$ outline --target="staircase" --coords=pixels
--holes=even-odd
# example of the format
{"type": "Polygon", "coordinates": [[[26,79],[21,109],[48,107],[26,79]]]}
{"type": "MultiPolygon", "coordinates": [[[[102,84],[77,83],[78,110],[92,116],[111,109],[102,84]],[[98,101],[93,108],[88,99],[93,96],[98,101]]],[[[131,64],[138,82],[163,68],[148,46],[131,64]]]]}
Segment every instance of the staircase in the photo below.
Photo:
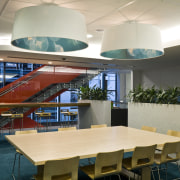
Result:
{"type": "MultiPolygon", "coordinates": [[[[76,89],[85,84],[91,79],[96,76],[99,72],[91,74],[85,73],[79,74],[81,73],[71,73],[71,74],[63,72],[62,75],[58,74],[58,78],[54,75],[50,78],[53,80],[49,81],[46,79],[46,83],[43,83],[39,86],[43,87],[40,91],[36,91],[34,94],[29,92],[26,94],[31,96],[26,96],[23,100],[20,98],[22,100],[21,102],[47,102],[52,100],[63,92],[70,88],[71,89],[76,89]],[[63,80],[63,82],[58,83],[58,81],[61,81],[63,80]],[[61,76],[61,80],[56,79],[60,78],[61,76]],[[68,81],[67,79],[68,76],[68,81]],[[42,85],[45,84],[47,85],[42,85]]],[[[33,74],[31,71],[31,76],[25,77],[24,76],[23,80],[19,80],[18,82],[14,83],[14,85],[7,88],[3,91],[0,91],[0,101],[4,96],[8,96],[9,92],[11,95],[13,91],[17,92],[17,88],[21,88],[21,86],[25,86],[35,79],[36,79],[36,82],[40,82],[41,83],[42,76],[46,76],[47,79],[48,76],[44,73],[40,67],[40,71],[36,70],[33,74]]],[[[27,120],[30,121],[31,119],[27,117],[30,113],[34,112],[37,108],[27,108],[23,107],[25,108],[17,108],[7,109],[0,110],[0,112],[5,111],[11,111],[12,113],[23,114],[24,116],[23,121],[27,120]]],[[[13,118],[4,117],[0,116],[0,127],[8,126],[6,125],[13,120],[11,119],[13,118]]],[[[19,98],[15,98],[17,103],[19,99],[19,98]]],[[[41,67],[46,69],[46,66],[41,67]]],[[[33,92],[33,89],[31,85],[32,90],[33,92]]],[[[37,122],[32,122],[35,123],[37,122]]]]}

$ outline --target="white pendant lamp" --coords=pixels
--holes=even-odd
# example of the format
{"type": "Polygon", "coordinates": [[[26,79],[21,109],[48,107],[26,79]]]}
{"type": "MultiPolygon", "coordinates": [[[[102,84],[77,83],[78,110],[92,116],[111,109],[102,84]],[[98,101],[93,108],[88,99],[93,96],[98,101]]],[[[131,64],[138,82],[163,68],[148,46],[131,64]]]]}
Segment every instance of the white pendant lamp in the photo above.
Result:
{"type": "Polygon", "coordinates": [[[48,3],[37,6],[33,6],[21,9],[16,12],[14,23],[11,43],[15,46],[21,48],[29,50],[37,51],[54,52],[59,52],[74,51],[83,49],[88,47],[86,34],[86,30],[85,19],[83,15],[73,10],[57,6],[56,4],[48,3]]]}
{"type": "Polygon", "coordinates": [[[161,35],[160,31],[157,27],[147,24],[130,23],[126,23],[120,25],[111,27],[105,30],[103,37],[101,52],[101,56],[109,58],[118,59],[123,59],[127,60],[140,59],[154,58],[160,56],[164,54],[164,52],[161,39],[161,35]]]}

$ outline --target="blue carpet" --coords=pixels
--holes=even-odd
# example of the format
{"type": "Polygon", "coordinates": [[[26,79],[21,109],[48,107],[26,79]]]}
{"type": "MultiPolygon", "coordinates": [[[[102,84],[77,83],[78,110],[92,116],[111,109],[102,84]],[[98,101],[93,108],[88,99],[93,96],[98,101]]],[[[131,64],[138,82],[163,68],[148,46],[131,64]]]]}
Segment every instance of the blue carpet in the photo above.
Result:
{"type": "MultiPolygon", "coordinates": [[[[0,137],[0,180],[12,180],[11,171],[12,173],[12,168],[15,152],[16,152],[14,147],[5,140],[4,138],[0,137]]],[[[36,166],[35,166],[28,160],[23,156],[21,158],[21,179],[19,180],[27,180],[31,179],[34,174],[36,174],[37,171],[36,166]]],[[[169,163],[168,166],[168,180],[179,179],[180,179],[180,173],[177,168],[176,164],[169,163]]],[[[90,178],[85,174],[81,171],[79,171],[78,178],[78,180],[90,180],[90,178]]],[[[82,159],[84,160],[80,160],[80,166],[83,166],[88,164],[88,159],[82,159]]],[[[161,175],[161,179],[165,180],[165,173],[162,172],[161,175]]],[[[112,175],[111,180],[118,180],[118,178],[117,176],[113,176],[112,175]]],[[[124,157],[127,157],[132,155],[132,153],[125,153],[124,157]]],[[[17,165],[15,168],[15,175],[17,175],[17,165]]],[[[91,161],[94,162],[95,160],[95,158],[91,158],[91,161]]],[[[157,180],[158,180],[156,171],[155,173],[155,176],[157,180]]],[[[122,180],[124,180],[128,179],[122,176],[122,180]]],[[[101,180],[103,180],[103,178],[98,179],[101,180]]]]}

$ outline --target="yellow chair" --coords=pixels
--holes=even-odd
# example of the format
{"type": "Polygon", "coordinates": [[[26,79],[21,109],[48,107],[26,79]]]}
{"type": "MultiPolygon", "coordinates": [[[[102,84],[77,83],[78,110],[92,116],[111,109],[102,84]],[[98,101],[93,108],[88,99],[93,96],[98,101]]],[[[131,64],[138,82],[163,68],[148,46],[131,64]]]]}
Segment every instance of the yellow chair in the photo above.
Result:
{"type": "Polygon", "coordinates": [[[107,127],[107,124],[101,124],[97,125],[91,125],[91,128],[96,128],[107,127]]]}
{"type": "MultiPolygon", "coordinates": [[[[12,172],[12,176],[14,180],[15,180],[14,170],[15,166],[16,159],[17,155],[19,155],[19,159],[18,162],[19,160],[18,165],[18,179],[20,179],[20,159],[23,154],[17,149],[16,150],[16,151],[14,159],[13,167],[12,172]]],[[[15,134],[16,135],[28,134],[33,133],[37,133],[37,130],[29,130],[25,131],[16,131],[15,134]]]]}
{"type": "MultiPolygon", "coordinates": [[[[139,146],[134,148],[136,149],[134,149],[132,157],[124,158],[122,163],[124,168],[130,171],[133,170],[137,169],[141,169],[142,167],[146,167],[151,166],[154,162],[154,158],[155,150],[157,145],[153,145],[149,146],[139,146]]],[[[134,175],[135,177],[135,174],[134,175]]],[[[129,178],[130,180],[130,177],[129,178]]]]}
{"type": "MultiPolygon", "coordinates": [[[[107,124],[100,124],[96,125],[91,125],[91,128],[100,128],[107,127],[107,124]]],[[[88,158],[89,164],[92,164],[91,160],[92,159],[88,158]]]]}
{"type": "MultiPolygon", "coordinates": [[[[168,130],[167,133],[167,135],[178,137],[180,137],[180,131],[168,130]]],[[[162,147],[158,147],[157,151],[158,149],[158,151],[162,151],[162,147]]]]}
{"type": "MultiPolygon", "coordinates": [[[[178,142],[168,142],[164,144],[162,149],[161,153],[155,153],[154,159],[155,163],[157,166],[153,168],[152,172],[157,171],[158,171],[159,180],[160,180],[160,170],[166,170],[166,180],[167,178],[167,163],[170,162],[175,162],[180,159],[180,141],[178,142]],[[164,164],[166,165],[166,168],[159,168],[160,164],[161,165],[164,164]],[[173,154],[175,156],[170,156],[173,154]]],[[[154,177],[154,173],[153,176],[154,180],[155,179],[154,177]]]]}
{"type": "Polygon", "coordinates": [[[67,127],[63,128],[58,128],[58,131],[62,131],[71,130],[77,130],[77,128],[75,127],[67,127]]]}
{"type": "Polygon", "coordinates": [[[85,173],[92,179],[94,179],[107,176],[114,175],[118,175],[119,179],[121,179],[119,173],[121,172],[122,168],[122,162],[124,150],[117,150],[119,151],[109,152],[99,153],[97,154],[95,164],[93,164],[85,166],[79,168],[85,173]]]}
{"type": "Polygon", "coordinates": [[[16,131],[15,134],[16,135],[29,134],[33,133],[37,133],[37,130],[29,130],[25,131],[16,131]]]}
{"type": "Polygon", "coordinates": [[[178,137],[180,137],[180,131],[168,130],[167,133],[167,135],[178,137]]]}
{"type": "Polygon", "coordinates": [[[55,160],[47,161],[44,166],[43,173],[44,174],[40,175],[35,176],[35,180],[78,180],[78,176],[79,158],[80,160],[79,156],[78,156],[70,158],[61,160],[55,160]]]}
{"type": "Polygon", "coordinates": [[[157,128],[153,127],[146,126],[142,126],[141,129],[142,130],[153,132],[156,132],[157,130],[157,128]]]}
{"type": "Polygon", "coordinates": [[[75,111],[69,111],[69,109],[61,109],[61,114],[65,115],[64,116],[64,117],[68,117],[68,121],[65,120],[65,127],[66,125],[69,126],[70,124],[71,117],[74,117],[78,115],[79,114],[75,111]]]}

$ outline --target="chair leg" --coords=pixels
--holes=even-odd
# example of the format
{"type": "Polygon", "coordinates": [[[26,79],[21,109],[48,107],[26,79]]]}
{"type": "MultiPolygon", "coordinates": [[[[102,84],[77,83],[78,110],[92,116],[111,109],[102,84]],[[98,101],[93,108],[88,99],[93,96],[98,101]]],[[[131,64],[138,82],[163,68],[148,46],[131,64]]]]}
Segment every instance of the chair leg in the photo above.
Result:
{"type": "Polygon", "coordinates": [[[19,155],[18,162],[19,160],[18,165],[18,180],[20,180],[20,159],[22,154],[21,154],[17,152],[16,151],[15,156],[13,164],[12,173],[13,180],[15,180],[16,179],[14,174],[15,164],[17,155],[19,155]]]}
{"type": "Polygon", "coordinates": [[[165,164],[166,166],[166,170],[165,168],[166,172],[166,180],[167,180],[167,163],[165,164]]]}
{"type": "Polygon", "coordinates": [[[18,180],[20,180],[20,162],[21,154],[19,154],[19,158],[18,169],[18,180]]]}
{"type": "Polygon", "coordinates": [[[160,170],[158,166],[157,168],[159,180],[161,180],[160,175],[160,170]]]}
{"type": "Polygon", "coordinates": [[[155,180],[154,174],[153,170],[154,171],[152,168],[151,169],[153,180],[155,180]]]}
{"type": "Polygon", "coordinates": [[[16,159],[18,152],[16,152],[15,155],[13,165],[12,172],[12,176],[14,180],[15,180],[14,170],[15,166],[16,159]]]}
{"type": "Polygon", "coordinates": [[[13,168],[12,169],[12,174],[11,174],[14,180],[15,180],[14,171],[14,169],[16,161],[17,151],[14,156],[13,168]]]}
{"type": "Polygon", "coordinates": [[[139,176],[140,178],[140,180],[142,180],[142,169],[140,169],[140,174],[138,174],[138,180],[139,180],[139,176]]]}
{"type": "Polygon", "coordinates": [[[120,180],[121,180],[121,178],[120,174],[117,174],[117,175],[119,179],[120,180]]]}
{"type": "Polygon", "coordinates": [[[179,163],[180,162],[176,161],[177,166],[179,171],[180,171],[179,163]]]}
{"type": "Polygon", "coordinates": [[[88,160],[89,164],[92,164],[91,159],[89,157],[88,160]]]}

